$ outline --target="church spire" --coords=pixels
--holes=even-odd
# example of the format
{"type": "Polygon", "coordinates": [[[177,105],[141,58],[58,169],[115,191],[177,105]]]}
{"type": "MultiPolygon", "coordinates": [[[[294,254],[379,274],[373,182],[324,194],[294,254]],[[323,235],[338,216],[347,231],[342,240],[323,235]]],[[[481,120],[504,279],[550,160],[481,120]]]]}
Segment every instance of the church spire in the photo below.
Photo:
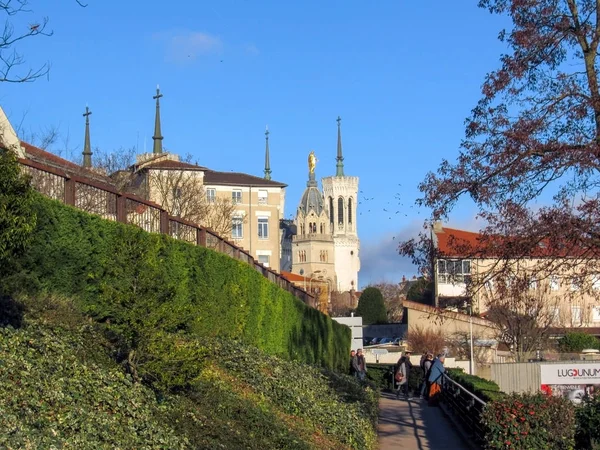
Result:
{"type": "Polygon", "coordinates": [[[83,115],[86,119],[85,127],[85,131],[84,148],[82,153],[83,155],[83,168],[92,168],[92,154],[90,140],[89,117],[92,113],[86,104],[86,111],[83,115]]]}
{"type": "Polygon", "coordinates": [[[341,119],[338,115],[337,121],[338,127],[337,150],[337,155],[336,162],[337,160],[336,169],[336,176],[340,177],[344,177],[343,164],[342,144],[341,137],[341,119]]]}
{"type": "Polygon", "coordinates": [[[271,180],[270,157],[269,150],[269,133],[268,126],[266,127],[265,136],[266,141],[265,158],[264,179],[269,180],[271,180]]]}
{"type": "Polygon", "coordinates": [[[153,153],[158,154],[163,153],[162,143],[163,137],[161,133],[160,112],[160,104],[159,99],[163,96],[160,92],[159,86],[157,84],[156,95],[152,98],[156,100],[156,104],[155,127],[153,139],[154,140],[153,149],[153,153]]]}

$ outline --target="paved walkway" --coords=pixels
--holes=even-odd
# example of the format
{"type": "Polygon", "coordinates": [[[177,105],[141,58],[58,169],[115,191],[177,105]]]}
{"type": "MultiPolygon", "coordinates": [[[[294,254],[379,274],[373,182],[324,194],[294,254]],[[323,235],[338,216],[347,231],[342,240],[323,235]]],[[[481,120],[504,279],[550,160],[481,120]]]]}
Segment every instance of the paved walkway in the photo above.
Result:
{"type": "Polygon", "coordinates": [[[396,399],[394,394],[382,392],[380,402],[380,410],[378,430],[379,442],[379,450],[404,449],[408,450],[469,449],[470,447],[455,430],[452,424],[439,407],[429,407],[426,402],[416,398],[410,401],[396,399]]]}

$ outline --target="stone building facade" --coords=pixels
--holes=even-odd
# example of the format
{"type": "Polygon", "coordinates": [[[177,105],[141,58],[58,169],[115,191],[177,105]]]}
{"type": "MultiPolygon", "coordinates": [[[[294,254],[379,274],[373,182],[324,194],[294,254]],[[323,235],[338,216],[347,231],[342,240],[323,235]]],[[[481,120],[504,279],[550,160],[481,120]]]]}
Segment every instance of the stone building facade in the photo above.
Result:
{"type": "Polygon", "coordinates": [[[306,188],[299,203],[294,223],[297,228],[297,235],[293,237],[292,254],[292,272],[307,277],[326,281],[330,287],[329,291],[343,292],[356,290],[358,286],[358,273],[360,269],[360,243],[357,233],[358,178],[344,175],[340,120],[338,117],[338,134],[336,175],[322,178],[322,192],[316,180],[315,166],[316,160],[313,151],[309,156],[309,175],[306,188]]]}

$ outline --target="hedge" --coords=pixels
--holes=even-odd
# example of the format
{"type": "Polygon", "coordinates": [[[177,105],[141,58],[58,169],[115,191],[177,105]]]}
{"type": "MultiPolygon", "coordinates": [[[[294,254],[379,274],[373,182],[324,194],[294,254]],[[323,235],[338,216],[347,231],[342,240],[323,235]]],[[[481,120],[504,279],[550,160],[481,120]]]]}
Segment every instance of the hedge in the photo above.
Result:
{"type": "Polygon", "coordinates": [[[449,368],[447,371],[449,377],[461,385],[469,391],[486,402],[502,399],[506,394],[501,392],[499,387],[495,382],[487,380],[477,376],[466,374],[463,369],[453,368],[449,368]]]}
{"type": "Polygon", "coordinates": [[[163,235],[148,233],[136,227],[108,221],[37,195],[33,207],[38,218],[31,248],[19,259],[14,261],[13,275],[2,280],[4,289],[9,292],[26,289],[27,293],[46,292],[60,294],[76,299],[84,312],[109,326],[127,350],[145,346],[147,351],[161,335],[186,335],[209,338],[216,337],[241,340],[271,354],[340,371],[347,370],[351,336],[350,329],[316,310],[307,306],[291,294],[270,282],[250,266],[207,248],[194,246],[163,235]]]}
{"type": "Polygon", "coordinates": [[[482,421],[485,431],[485,449],[504,449],[527,450],[533,449],[560,450],[572,450],[575,446],[575,409],[569,400],[561,397],[549,396],[542,394],[511,394],[487,404],[482,415],[482,421]]]}

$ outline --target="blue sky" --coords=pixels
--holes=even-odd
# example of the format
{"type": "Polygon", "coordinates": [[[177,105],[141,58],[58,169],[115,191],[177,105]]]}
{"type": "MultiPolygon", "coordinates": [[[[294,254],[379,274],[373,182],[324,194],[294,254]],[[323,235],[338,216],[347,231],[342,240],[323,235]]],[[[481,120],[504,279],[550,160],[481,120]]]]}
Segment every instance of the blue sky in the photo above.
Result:
{"type": "MultiPolygon", "coordinates": [[[[286,218],[294,213],[307,179],[307,156],[311,149],[318,155],[317,177],[335,174],[336,118],[341,115],[346,174],[359,176],[362,195],[358,218],[362,265],[360,285],[381,280],[397,281],[416,272],[409,262],[397,256],[397,241],[418,232],[428,211],[413,208],[419,182],[445,158],[454,159],[464,133],[464,120],[477,102],[485,74],[497,67],[500,54],[507,49],[496,37],[507,20],[476,7],[477,0],[454,2],[360,1],[179,1],[176,7],[152,0],[88,0],[87,8],[81,8],[73,1],[29,0],[33,12],[14,23],[24,27],[48,15],[54,36],[26,41],[19,49],[33,66],[49,61],[52,67],[48,77],[29,84],[1,86],[0,102],[13,122],[22,122],[29,131],[57,125],[78,153],[82,151],[85,103],[91,108],[92,146],[107,150],[138,145],[152,149],[155,86],[159,83],[164,96],[161,103],[164,147],[180,154],[191,153],[200,164],[217,170],[238,171],[262,175],[264,156],[264,128],[269,124],[273,178],[288,184],[286,218]]],[[[467,202],[451,216],[453,226],[473,227],[474,210],[467,202]]]]}

